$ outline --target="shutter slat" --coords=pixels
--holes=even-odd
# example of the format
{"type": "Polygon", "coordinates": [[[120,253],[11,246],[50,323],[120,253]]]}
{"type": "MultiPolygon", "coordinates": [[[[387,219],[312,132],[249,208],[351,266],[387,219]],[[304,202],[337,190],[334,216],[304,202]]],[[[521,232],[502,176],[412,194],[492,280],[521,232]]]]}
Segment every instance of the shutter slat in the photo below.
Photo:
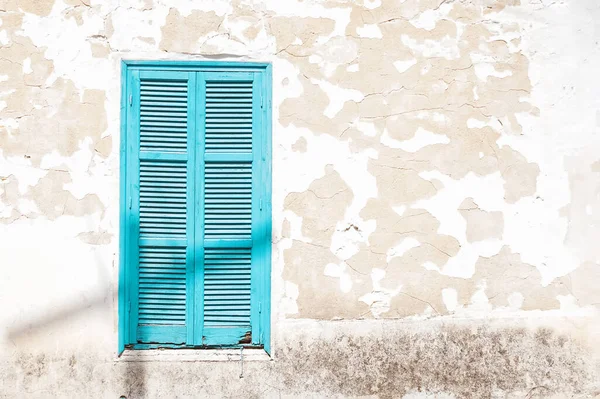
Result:
{"type": "Polygon", "coordinates": [[[173,251],[169,248],[161,248],[160,253],[158,248],[142,248],[140,250],[139,274],[138,315],[140,324],[184,324],[186,311],[185,305],[186,291],[185,287],[186,281],[185,268],[186,254],[180,250],[173,251]],[[169,314],[156,312],[155,306],[160,302],[164,308],[169,314]]]}
{"type": "Polygon", "coordinates": [[[204,298],[204,317],[205,323],[213,323],[214,325],[231,327],[236,326],[250,326],[250,312],[251,264],[251,249],[207,249],[205,251],[204,298]]]}
{"type": "Polygon", "coordinates": [[[207,152],[224,151],[252,151],[252,123],[253,119],[252,98],[252,82],[206,82],[206,102],[205,143],[207,152]]]}
{"type": "Polygon", "coordinates": [[[169,152],[185,152],[187,148],[187,104],[188,98],[187,85],[167,85],[161,86],[156,82],[149,82],[142,79],[140,90],[140,151],[169,152]],[[160,106],[162,112],[158,115],[149,116],[155,109],[156,104],[160,106]]]}

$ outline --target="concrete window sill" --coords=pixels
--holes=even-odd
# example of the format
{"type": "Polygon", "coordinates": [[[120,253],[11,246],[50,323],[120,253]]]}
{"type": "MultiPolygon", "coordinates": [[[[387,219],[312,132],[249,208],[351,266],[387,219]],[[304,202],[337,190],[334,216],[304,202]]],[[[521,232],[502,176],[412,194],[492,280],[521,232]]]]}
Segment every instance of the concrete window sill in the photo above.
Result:
{"type": "MultiPolygon", "coordinates": [[[[149,350],[125,350],[121,356],[116,359],[116,361],[131,362],[240,362],[240,349],[151,349],[149,350]]],[[[243,349],[243,362],[267,361],[271,360],[270,356],[262,349],[243,349]]]]}

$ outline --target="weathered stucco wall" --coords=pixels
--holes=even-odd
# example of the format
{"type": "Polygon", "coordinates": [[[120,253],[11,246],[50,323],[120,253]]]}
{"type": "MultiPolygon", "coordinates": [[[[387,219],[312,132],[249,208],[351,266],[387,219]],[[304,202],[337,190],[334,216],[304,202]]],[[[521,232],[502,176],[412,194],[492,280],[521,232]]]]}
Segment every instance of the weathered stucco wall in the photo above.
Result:
{"type": "Polygon", "coordinates": [[[594,0],[284,0],[120,0],[4,0],[0,2],[0,272],[0,397],[200,397],[204,396],[283,397],[308,392],[314,396],[426,397],[541,397],[590,396],[599,392],[600,289],[600,154],[600,5],[594,0]],[[273,361],[249,361],[240,380],[240,362],[117,361],[116,289],[118,272],[120,60],[124,59],[217,59],[273,62],[273,361]]]}

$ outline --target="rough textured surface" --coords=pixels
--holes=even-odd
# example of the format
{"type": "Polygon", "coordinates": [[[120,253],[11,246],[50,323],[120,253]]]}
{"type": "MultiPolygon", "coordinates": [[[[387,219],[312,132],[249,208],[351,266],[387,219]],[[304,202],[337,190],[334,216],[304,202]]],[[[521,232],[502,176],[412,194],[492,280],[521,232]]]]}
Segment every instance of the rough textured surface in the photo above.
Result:
{"type": "Polygon", "coordinates": [[[600,233],[600,77],[600,7],[596,0],[265,0],[42,0],[0,0],[0,352],[6,361],[0,363],[1,395],[41,397],[68,396],[97,397],[170,395],[178,378],[186,382],[178,395],[190,397],[200,388],[207,395],[296,396],[307,378],[314,396],[511,397],[594,395],[599,351],[592,343],[600,337],[600,252],[595,239],[600,233]],[[212,365],[127,365],[113,361],[117,338],[116,293],[118,270],[120,60],[124,59],[197,59],[253,60],[273,63],[273,300],[274,363],[249,365],[256,373],[234,384],[220,384],[237,374],[237,365],[221,364],[216,377],[208,373],[212,365]],[[323,334],[306,337],[295,330],[302,319],[321,320],[310,328],[323,334]],[[480,320],[515,320],[510,328],[481,329],[480,320]],[[392,334],[383,336],[378,319],[388,319],[392,334]],[[448,326],[418,331],[422,323],[443,322],[448,326]],[[471,354],[483,353],[475,371],[469,368],[471,354]],[[532,319],[548,319],[545,331],[532,326],[532,319]],[[336,319],[362,320],[341,330],[336,319]],[[300,366],[318,358],[306,369],[319,371],[307,376],[300,366]],[[360,375],[360,363],[370,372],[360,375]]]}
{"type": "Polygon", "coordinates": [[[80,396],[113,398],[123,395],[129,399],[169,397],[242,397],[254,398],[305,397],[351,397],[408,398],[431,397],[480,398],[497,397],[506,398],[588,397],[597,388],[591,363],[585,360],[585,347],[568,335],[543,326],[527,329],[505,321],[503,326],[490,326],[480,322],[459,322],[452,326],[441,323],[382,323],[369,321],[348,323],[298,322],[285,323],[291,333],[278,337],[281,347],[275,361],[247,361],[242,365],[238,358],[220,362],[134,362],[114,361],[95,350],[68,355],[63,352],[44,354],[16,351],[8,359],[12,367],[1,369],[6,398],[12,397],[11,392],[18,392],[32,398],[80,396]]]}

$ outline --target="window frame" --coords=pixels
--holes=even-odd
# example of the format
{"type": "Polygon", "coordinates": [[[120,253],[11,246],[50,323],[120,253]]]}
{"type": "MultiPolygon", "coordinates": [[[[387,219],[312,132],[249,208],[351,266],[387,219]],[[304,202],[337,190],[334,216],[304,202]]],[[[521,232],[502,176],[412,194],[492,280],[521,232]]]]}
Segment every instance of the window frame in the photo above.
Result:
{"type": "Polygon", "coordinates": [[[260,343],[266,352],[270,354],[271,306],[271,267],[272,195],[272,65],[268,63],[238,62],[219,61],[121,60],[120,150],[120,165],[119,272],[118,295],[118,355],[122,354],[126,347],[138,350],[162,348],[203,349],[213,348],[221,346],[182,346],[170,344],[131,344],[132,336],[130,310],[131,305],[129,283],[133,278],[129,259],[131,255],[129,239],[126,228],[128,221],[127,207],[130,200],[128,190],[128,170],[130,170],[128,155],[129,135],[135,134],[129,126],[133,116],[129,109],[134,78],[132,71],[197,72],[258,72],[262,74],[262,110],[261,114],[262,140],[261,152],[263,164],[261,168],[261,189],[256,193],[262,201],[264,213],[260,221],[265,227],[264,237],[268,237],[266,247],[256,261],[259,275],[256,298],[259,298],[259,324],[257,329],[260,343]]]}

